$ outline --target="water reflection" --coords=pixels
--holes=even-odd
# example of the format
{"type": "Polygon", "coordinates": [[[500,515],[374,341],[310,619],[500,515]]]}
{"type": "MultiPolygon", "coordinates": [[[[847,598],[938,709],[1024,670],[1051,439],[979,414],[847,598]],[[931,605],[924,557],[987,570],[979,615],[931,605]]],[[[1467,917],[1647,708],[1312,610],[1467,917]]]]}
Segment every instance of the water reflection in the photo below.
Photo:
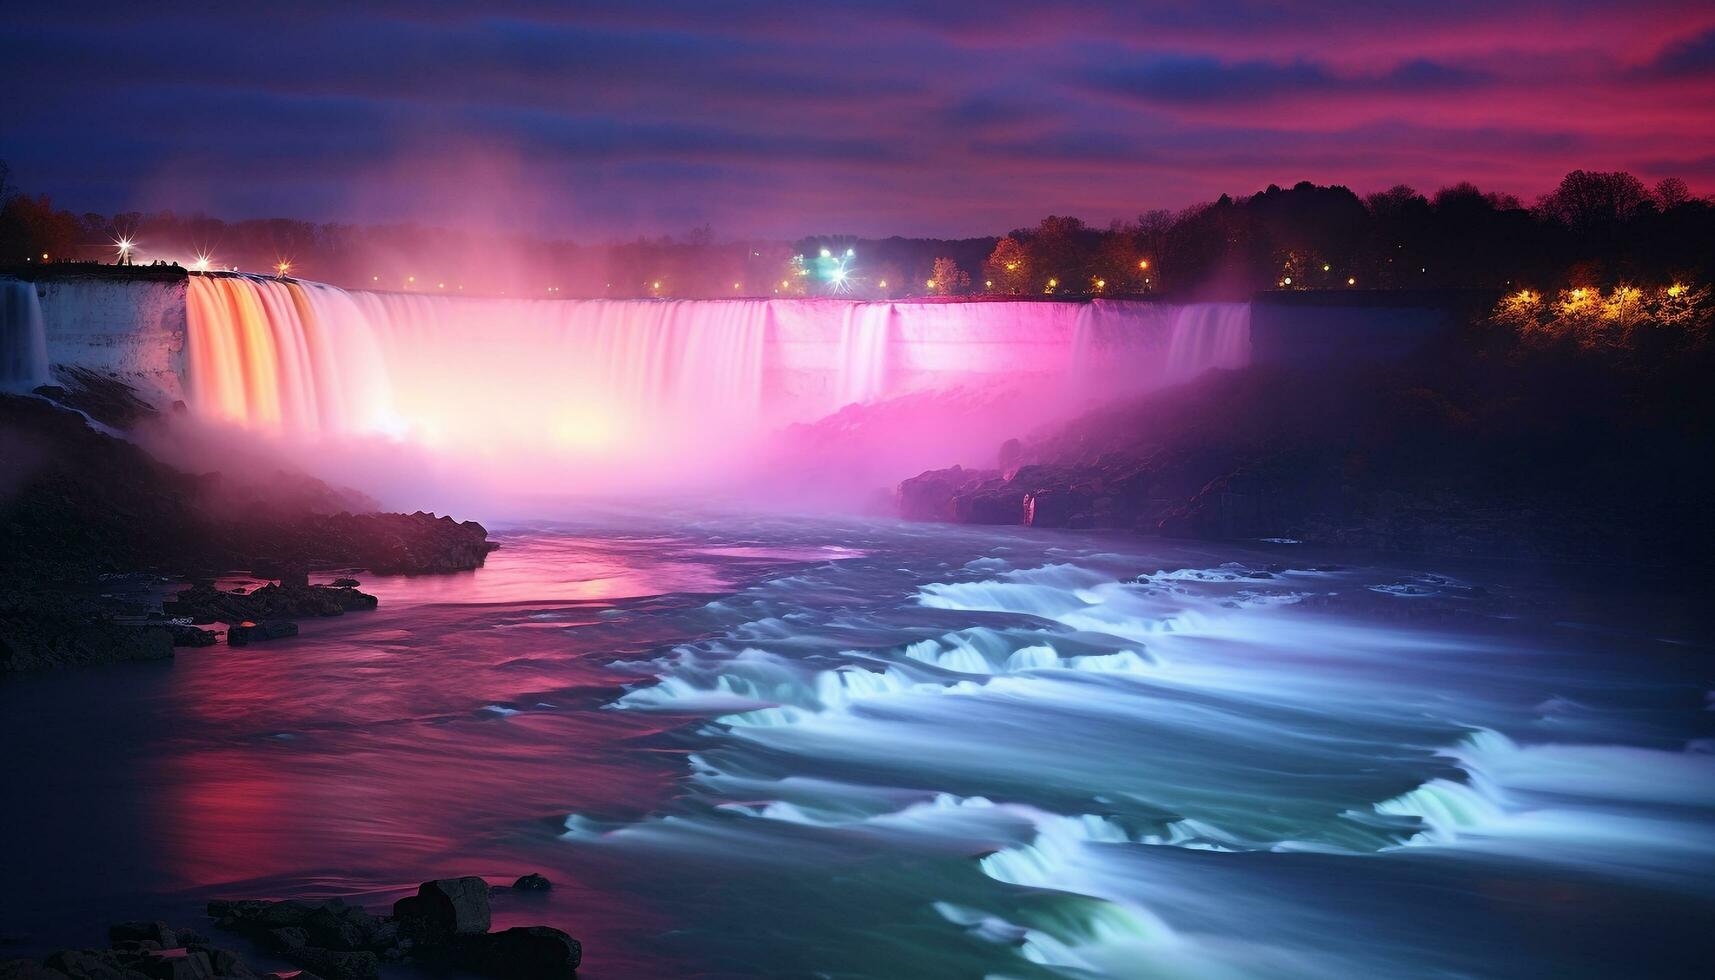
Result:
{"type": "Polygon", "coordinates": [[[0,688],[17,774],[0,856],[14,884],[0,917],[47,943],[93,940],[93,926],[218,895],[344,895],[381,904],[427,875],[547,873],[556,885],[546,898],[501,897],[499,923],[549,922],[586,940],[589,976],[852,975],[1599,975],[1629,963],[1660,976],[1693,968],[1710,945],[1698,923],[1715,912],[1715,890],[1697,870],[1715,856],[1715,755],[1709,755],[1711,670],[1700,619],[1642,615],[1641,598],[1612,599],[1630,619],[1597,612],[1591,592],[1522,572],[1335,567],[1289,548],[1217,549],[980,529],[670,516],[512,529],[486,569],[464,576],[365,579],[383,601],[378,612],[308,623],[298,640],[182,653],[178,662],[25,679],[0,688]]]}

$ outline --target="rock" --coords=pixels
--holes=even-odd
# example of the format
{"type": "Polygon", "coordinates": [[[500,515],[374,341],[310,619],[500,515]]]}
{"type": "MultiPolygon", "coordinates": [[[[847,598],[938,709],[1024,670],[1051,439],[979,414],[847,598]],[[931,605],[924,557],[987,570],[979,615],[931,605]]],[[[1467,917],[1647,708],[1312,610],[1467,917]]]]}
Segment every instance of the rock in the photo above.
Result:
{"type": "Polygon", "coordinates": [[[445,937],[486,933],[490,924],[489,892],[487,883],[481,877],[467,876],[424,882],[420,887],[412,913],[427,922],[427,935],[445,937]]]}
{"type": "Polygon", "coordinates": [[[258,925],[268,928],[290,926],[301,926],[305,920],[318,906],[296,900],[288,900],[277,902],[262,902],[259,907],[248,914],[240,913],[239,918],[253,918],[258,925]]]}
{"type": "Polygon", "coordinates": [[[216,975],[209,957],[205,952],[182,949],[174,949],[144,956],[132,964],[132,968],[155,980],[215,980],[216,975]]]}
{"type": "Polygon", "coordinates": [[[357,579],[346,577],[334,579],[330,584],[335,587],[348,588],[358,588],[362,583],[357,579]]]}
{"type": "Polygon", "coordinates": [[[324,907],[311,912],[303,921],[302,929],[307,932],[309,945],[347,951],[372,948],[381,924],[376,918],[358,908],[335,909],[324,907]]]}
{"type": "Polygon", "coordinates": [[[518,878],[512,886],[514,890],[533,891],[544,891],[552,889],[551,882],[544,876],[538,873],[531,873],[518,878]]]}
{"type": "Polygon", "coordinates": [[[66,950],[51,955],[42,962],[44,966],[76,980],[138,980],[149,976],[122,965],[118,954],[110,951],[76,950],[66,950]]]}
{"type": "Polygon", "coordinates": [[[352,952],[328,950],[315,947],[303,947],[286,953],[286,959],[297,965],[313,971],[328,980],[375,980],[379,974],[379,959],[373,952],[365,951],[352,952]]]}
{"type": "Polygon", "coordinates": [[[300,564],[289,564],[284,566],[278,578],[280,588],[285,589],[309,589],[308,572],[306,567],[300,564]]]}
{"type": "Polygon", "coordinates": [[[964,523],[994,525],[1015,525],[1024,523],[1025,513],[1025,491],[1007,487],[981,489],[954,497],[954,518],[964,523]]]}
{"type": "Polygon", "coordinates": [[[289,637],[298,635],[299,629],[296,623],[288,621],[274,621],[261,623],[244,623],[230,627],[227,634],[229,646],[245,646],[251,643],[289,637]]]}
{"type": "Polygon", "coordinates": [[[163,948],[175,947],[180,945],[175,932],[163,921],[133,920],[109,925],[108,934],[110,943],[117,944],[123,942],[153,942],[163,948]]]}
{"type": "Polygon", "coordinates": [[[461,938],[453,947],[452,961],[462,968],[489,976],[522,980],[565,980],[574,976],[581,959],[581,944],[564,932],[550,927],[537,926],[511,928],[501,932],[461,938]]]}
{"type": "Polygon", "coordinates": [[[268,930],[266,936],[269,944],[274,950],[283,952],[301,948],[309,944],[308,932],[304,928],[296,926],[283,926],[268,930]]]}
{"type": "Polygon", "coordinates": [[[212,631],[201,629],[195,626],[180,624],[173,624],[169,626],[173,647],[205,647],[215,645],[218,641],[218,635],[212,631]]]}
{"type": "Polygon", "coordinates": [[[946,469],[928,471],[903,481],[898,486],[896,497],[899,516],[908,520],[939,521],[955,520],[954,501],[959,494],[974,490],[988,480],[999,478],[998,470],[967,470],[957,465],[946,469]]]}

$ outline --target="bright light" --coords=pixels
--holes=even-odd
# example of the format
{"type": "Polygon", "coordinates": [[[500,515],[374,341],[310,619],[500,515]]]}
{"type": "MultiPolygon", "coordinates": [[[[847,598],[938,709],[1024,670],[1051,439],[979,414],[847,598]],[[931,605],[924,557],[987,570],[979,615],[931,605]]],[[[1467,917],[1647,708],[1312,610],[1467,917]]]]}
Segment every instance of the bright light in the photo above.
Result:
{"type": "Polygon", "coordinates": [[[374,275],[376,276],[372,276],[372,281],[377,282],[379,282],[380,277],[378,276],[380,275],[374,275]]]}
{"type": "Polygon", "coordinates": [[[133,241],[128,238],[122,237],[114,241],[120,260],[123,261],[127,259],[133,248],[133,241]]]}
{"type": "Polygon", "coordinates": [[[737,290],[741,288],[741,284],[738,282],[734,282],[732,289],[737,290]]]}
{"type": "Polygon", "coordinates": [[[933,279],[929,279],[925,281],[925,286],[929,288],[934,288],[937,282],[933,279]]]}
{"type": "Polygon", "coordinates": [[[1139,270],[1147,270],[1150,266],[1149,260],[1145,259],[1141,259],[1138,264],[1139,270]]]}
{"type": "Polygon", "coordinates": [[[416,281],[414,276],[408,276],[406,280],[408,284],[409,283],[413,283],[416,281]]]}
{"type": "Polygon", "coordinates": [[[1676,298],[1686,293],[1688,288],[1683,284],[1679,283],[1673,283],[1667,290],[1667,296],[1676,298]]]}
{"type": "Polygon", "coordinates": [[[846,271],[842,268],[835,268],[830,274],[830,279],[835,283],[840,283],[844,281],[846,277],[846,271]]]}
{"type": "Polygon", "coordinates": [[[283,278],[286,277],[291,267],[291,262],[283,260],[277,263],[276,267],[278,275],[283,278]]]}
{"type": "Polygon", "coordinates": [[[985,280],[985,288],[993,288],[993,280],[985,280]]]}
{"type": "Polygon", "coordinates": [[[1106,283],[1105,279],[1097,279],[1095,283],[1096,289],[1100,290],[1105,288],[1106,283]]]}
{"type": "Polygon", "coordinates": [[[889,286],[887,280],[884,279],[879,281],[879,288],[885,289],[889,286]]]}
{"type": "Polygon", "coordinates": [[[661,285],[662,285],[660,281],[656,281],[652,283],[652,289],[657,290],[661,289],[661,285]]]}
{"type": "Polygon", "coordinates": [[[782,288],[790,288],[790,280],[782,280],[781,285],[782,288]]]}
{"type": "Polygon", "coordinates": [[[827,258],[831,257],[831,252],[828,248],[824,248],[820,250],[820,256],[823,258],[827,258]]]}
{"type": "Polygon", "coordinates": [[[1331,270],[1331,266],[1325,263],[1322,267],[1322,272],[1328,272],[1331,270]]]}
{"type": "Polygon", "coordinates": [[[45,262],[49,260],[49,253],[45,252],[41,254],[41,259],[45,262]]]}
{"type": "Polygon", "coordinates": [[[1007,271],[1015,271],[1017,267],[1017,263],[1008,263],[1004,266],[1007,271]]]}
{"type": "Polygon", "coordinates": [[[200,272],[205,272],[209,270],[211,263],[211,257],[206,253],[197,253],[192,265],[193,269],[200,272]]]}
{"type": "Polygon", "coordinates": [[[855,249],[851,248],[848,248],[845,253],[846,257],[855,257],[855,249]]]}
{"type": "Polygon", "coordinates": [[[1289,275],[1288,277],[1283,277],[1282,284],[1289,287],[1292,283],[1292,279],[1289,275]]]}
{"type": "Polygon", "coordinates": [[[1057,278],[1050,278],[1048,281],[1048,286],[1051,288],[1057,287],[1059,283],[1057,278]]]}
{"type": "Polygon", "coordinates": [[[1355,286],[1355,277],[1349,277],[1347,281],[1348,286],[1355,286]]]}
{"type": "Polygon", "coordinates": [[[444,282],[440,282],[437,284],[438,288],[442,289],[446,288],[444,282]]]}

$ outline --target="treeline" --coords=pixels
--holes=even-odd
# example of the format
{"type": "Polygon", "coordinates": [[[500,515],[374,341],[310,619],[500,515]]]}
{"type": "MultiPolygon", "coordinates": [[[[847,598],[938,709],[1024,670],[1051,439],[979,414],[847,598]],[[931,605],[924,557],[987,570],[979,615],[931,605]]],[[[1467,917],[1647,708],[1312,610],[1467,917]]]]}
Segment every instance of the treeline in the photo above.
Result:
{"type": "Polygon", "coordinates": [[[1426,195],[1404,186],[1361,197],[1345,187],[1306,183],[1200,204],[1178,212],[1154,211],[1102,228],[1057,215],[999,237],[952,240],[815,236],[796,241],[719,241],[708,227],[675,237],[591,244],[406,225],[365,226],[276,219],[237,221],[172,213],[76,214],[10,187],[0,163],[0,266],[65,261],[116,261],[120,242],[130,243],[129,261],[286,273],[350,287],[472,294],[559,297],[687,297],[813,295],[892,297],[932,294],[1245,296],[1262,289],[1379,288],[1557,289],[1574,285],[1708,283],[1715,274],[1715,205],[1674,178],[1649,187],[1629,173],[1574,171],[1532,205],[1461,182],[1426,195]]]}

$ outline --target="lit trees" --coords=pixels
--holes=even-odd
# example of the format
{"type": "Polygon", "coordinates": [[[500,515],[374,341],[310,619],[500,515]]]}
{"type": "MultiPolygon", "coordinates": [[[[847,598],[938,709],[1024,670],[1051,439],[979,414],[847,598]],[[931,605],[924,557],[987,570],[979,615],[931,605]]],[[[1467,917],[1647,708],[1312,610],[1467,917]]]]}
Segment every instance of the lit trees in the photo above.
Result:
{"type": "Polygon", "coordinates": [[[1000,239],[984,264],[983,269],[985,281],[993,283],[990,291],[1014,295],[1028,291],[1030,279],[1030,260],[1027,252],[1017,239],[1009,235],[1000,239]]]}
{"type": "Polygon", "coordinates": [[[969,275],[959,268],[955,260],[949,257],[937,257],[934,262],[932,272],[926,285],[931,292],[937,295],[951,295],[961,291],[970,284],[969,275]]]}

